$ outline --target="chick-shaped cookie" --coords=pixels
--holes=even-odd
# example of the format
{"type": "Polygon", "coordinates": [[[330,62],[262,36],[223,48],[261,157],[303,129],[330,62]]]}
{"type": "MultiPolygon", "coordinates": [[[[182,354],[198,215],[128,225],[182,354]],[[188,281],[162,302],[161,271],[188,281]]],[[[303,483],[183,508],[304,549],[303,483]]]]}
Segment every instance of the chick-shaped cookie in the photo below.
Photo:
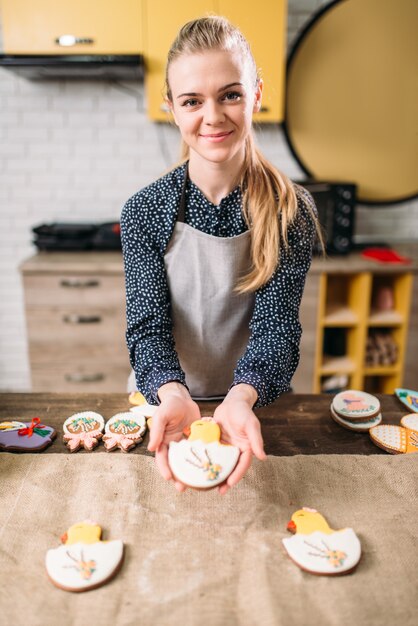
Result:
{"type": "Polygon", "coordinates": [[[211,418],[203,418],[191,424],[188,439],[184,439],[179,442],[171,442],[169,446],[168,459],[171,470],[176,479],[188,486],[200,489],[206,489],[214,487],[224,482],[236,466],[240,452],[237,447],[220,443],[221,433],[219,425],[211,418]]]}
{"type": "Polygon", "coordinates": [[[46,567],[48,576],[55,586],[67,591],[80,592],[96,588],[104,584],[114,576],[122,565],[124,549],[122,540],[101,541],[102,528],[94,522],[87,520],[71,526],[61,538],[63,545],[57,548],[48,550],[46,557],[46,567]]]}
{"type": "Polygon", "coordinates": [[[361,556],[361,544],[353,529],[347,528],[340,530],[333,530],[322,515],[315,509],[304,507],[293,514],[291,519],[286,528],[295,535],[291,538],[286,538],[282,540],[285,548],[291,559],[302,569],[312,574],[333,575],[351,572],[357,565],[361,556]]]}

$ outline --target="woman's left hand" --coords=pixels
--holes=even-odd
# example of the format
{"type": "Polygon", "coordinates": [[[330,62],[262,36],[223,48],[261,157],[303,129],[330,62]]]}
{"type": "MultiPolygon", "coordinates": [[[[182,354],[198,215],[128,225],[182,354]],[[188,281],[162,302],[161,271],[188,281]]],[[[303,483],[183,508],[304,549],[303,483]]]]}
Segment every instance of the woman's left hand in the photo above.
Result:
{"type": "Polygon", "coordinates": [[[260,423],[252,409],[257,399],[257,393],[251,385],[239,384],[231,388],[224,400],[216,409],[214,413],[214,419],[220,425],[222,433],[222,441],[240,448],[241,452],[237,465],[224,484],[219,487],[219,492],[223,494],[240,481],[251,465],[253,455],[263,461],[266,457],[263,446],[260,423]]]}

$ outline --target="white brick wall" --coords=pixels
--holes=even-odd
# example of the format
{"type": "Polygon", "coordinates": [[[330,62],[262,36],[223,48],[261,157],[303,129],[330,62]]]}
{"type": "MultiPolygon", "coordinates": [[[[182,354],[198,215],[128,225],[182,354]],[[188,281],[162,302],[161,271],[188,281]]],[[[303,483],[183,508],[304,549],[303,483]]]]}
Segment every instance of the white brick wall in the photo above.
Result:
{"type": "MultiPolygon", "coordinates": [[[[146,118],[142,85],[128,83],[121,85],[108,81],[29,81],[5,70],[0,70],[0,391],[30,391],[30,383],[22,288],[18,265],[35,251],[31,243],[31,228],[36,224],[53,221],[95,221],[118,220],[122,204],[130,195],[165,171],[178,157],[178,137],[176,128],[149,122],[146,118]]],[[[358,208],[357,239],[396,241],[409,238],[414,229],[418,232],[418,202],[392,208],[358,208]]],[[[304,177],[298,166],[292,157],[279,127],[269,127],[258,130],[259,143],[268,157],[292,178],[304,177]]],[[[288,38],[290,43],[310,16],[325,1],[317,0],[289,0],[288,38]]]]}

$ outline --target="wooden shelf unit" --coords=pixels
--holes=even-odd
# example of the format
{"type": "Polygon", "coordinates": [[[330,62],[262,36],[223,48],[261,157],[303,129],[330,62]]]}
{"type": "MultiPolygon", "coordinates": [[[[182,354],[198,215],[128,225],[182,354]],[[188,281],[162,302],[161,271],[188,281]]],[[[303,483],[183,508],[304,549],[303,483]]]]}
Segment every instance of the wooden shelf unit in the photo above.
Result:
{"type": "Polygon", "coordinates": [[[321,273],[319,281],[319,286],[315,360],[312,386],[315,393],[323,393],[323,385],[327,377],[346,375],[348,379],[346,388],[365,389],[377,393],[393,393],[395,387],[402,387],[413,279],[412,273],[404,270],[403,272],[383,274],[364,271],[349,273],[321,273]],[[366,344],[370,332],[383,332],[390,335],[397,348],[396,362],[386,365],[366,366],[366,344]],[[377,302],[378,293],[381,288],[387,289],[390,297],[389,309],[380,311],[377,302]],[[332,338],[338,337],[334,353],[332,343],[332,338]],[[333,329],[334,335],[330,335],[329,329],[333,329]]]}

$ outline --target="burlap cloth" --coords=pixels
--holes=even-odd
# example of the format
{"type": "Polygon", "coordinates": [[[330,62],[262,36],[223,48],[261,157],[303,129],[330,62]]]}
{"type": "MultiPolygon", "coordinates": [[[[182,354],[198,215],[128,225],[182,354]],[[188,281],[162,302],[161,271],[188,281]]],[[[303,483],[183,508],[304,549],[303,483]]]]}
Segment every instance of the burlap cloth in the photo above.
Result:
{"type": "Polygon", "coordinates": [[[10,626],[123,625],[184,626],[310,625],[411,625],[417,623],[418,535],[418,456],[350,456],[334,455],[271,457],[263,463],[257,461],[241,483],[222,498],[217,492],[189,491],[181,495],[161,479],[150,457],[117,453],[111,454],[86,454],[15,455],[3,452],[0,456],[0,624],[10,626]],[[104,587],[77,595],[57,589],[47,579],[44,567],[46,549],[59,546],[59,536],[73,523],[89,518],[102,525],[105,539],[122,539],[126,547],[126,561],[116,578],[104,587]],[[304,505],[319,509],[334,528],[352,526],[362,542],[363,557],[355,573],[333,578],[310,575],[300,570],[287,556],[280,540],[287,535],[286,525],[293,511],[304,505]]]}

